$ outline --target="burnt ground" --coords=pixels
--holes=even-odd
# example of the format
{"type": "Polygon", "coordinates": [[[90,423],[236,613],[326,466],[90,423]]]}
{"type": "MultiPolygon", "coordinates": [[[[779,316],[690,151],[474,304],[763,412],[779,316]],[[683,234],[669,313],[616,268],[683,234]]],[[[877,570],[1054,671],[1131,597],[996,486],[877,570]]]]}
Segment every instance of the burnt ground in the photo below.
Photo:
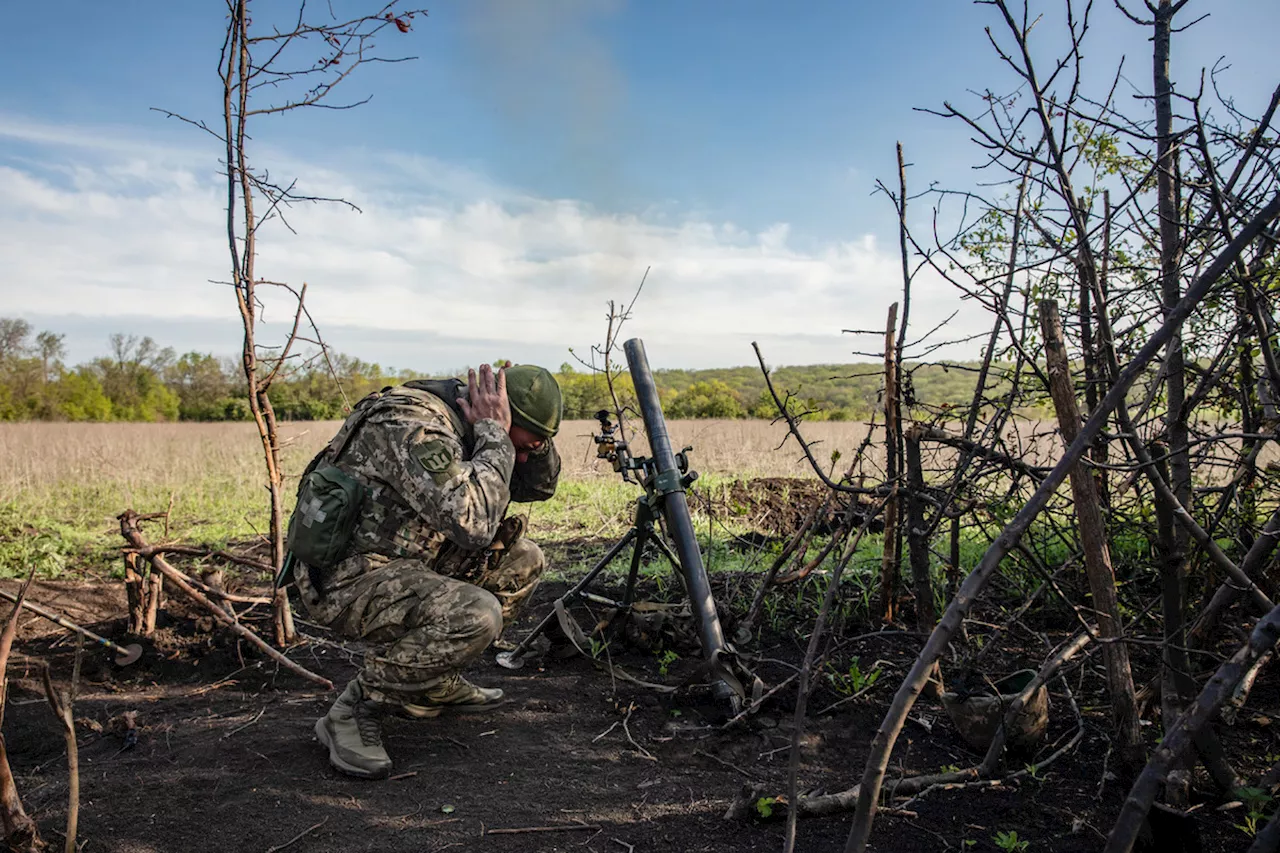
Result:
{"type": "MultiPolygon", "coordinates": [[[[468,674],[478,683],[506,688],[511,701],[487,715],[387,722],[384,733],[398,779],[376,782],[349,779],[332,770],[311,729],[335,695],[266,662],[178,599],[172,599],[140,662],[117,670],[106,655],[86,647],[75,713],[81,768],[80,839],[86,852],[147,853],[162,851],[391,851],[612,851],[779,851],[783,843],[783,824],[761,818],[726,820],[724,814],[746,783],[785,794],[794,691],[785,689],[745,723],[725,729],[712,719],[703,688],[685,687],[668,696],[614,677],[585,656],[552,657],[514,673],[495,666],[492,650],[468,674]],[[136,711],[137,742],[129,747],[123,716],[136,711]]],[[[997,850],[995,834],[1015,830],[1031,852],[1099,850],[1128,788],[1105,778],[1114,768],[1099,668],[1090,665],[1070,677],[1085,727],[1079,747],[1033,777],[986,787],[930,791],[897,814],[879,814],[872,849],[884,851],[997,850]]],[[[843,696],[827,678],[817,683],[801,743],[800,789],[839,791],[858,781],[873,733],[924,638],[908,631],[877,632],[854,623],[838,626],[836,666],[843,671],[856,656],[864,673],[879,667],[882,680],[863,697],[823,712],[843,696]]],[[[76,653],[63,631],[26,616],[10,667],[11,690],[3,726],[18,789],[46,839],[60,847],[68,793],[64,739],[23,656],[48,659],[58,683],[68,682],[76,653]]],[[[1274,666],[1265,671],[1237,725],[1220,730],[1237,773],[1254,782],[1280,755],[1280,682],[1274,666]]],[[[892,756],[889,778],[977,763],[936,701],[918,702],[892,756]]],[[[118,582],[40,582],[31,596],[123,642],[123,590],[118,582]]],[[[1244,851],[1243,808],[1223,810],[1208,781],[1197,777],[1197,809],[1180,834],[1207,851],[1244,851]]],[[[758,674],[771,686],[791,673],[804,653],[803,620],[778,617],[750,647],[758,674]]],[[[356,672],[359,649],[300,624],[311,638],[289,652],[294,659],[333,680],[339,689],[356,672]]],[[[696,666],[697,650],[683,648],[663,675],[660,653],[618,642],[609,647],[611,660],[638,679],[677,684],[696,666]]],[[[1041,660],[1044,638],[1063,637],[1071,622],[1046,615],[1006,643],[999,666],[1011,671],[1041,660]]],[[[842,851],[851,820],[846,814],[800,820],[798,851],[842,851]]],[[[1077,729],[1064,693],[1054,691],[1046,754],[1077,729]]],[[[567,585],[547,583],[506,638],[521,638],[567,585]]],[[[811,617],[814,596],[789,590],[781,596],[811,617]]],[[[715,584],[737,587],[742,579],[716,575],[715,584]]],[[[1158,725],[1146,727],[1154,746],[1158,725]]]]}

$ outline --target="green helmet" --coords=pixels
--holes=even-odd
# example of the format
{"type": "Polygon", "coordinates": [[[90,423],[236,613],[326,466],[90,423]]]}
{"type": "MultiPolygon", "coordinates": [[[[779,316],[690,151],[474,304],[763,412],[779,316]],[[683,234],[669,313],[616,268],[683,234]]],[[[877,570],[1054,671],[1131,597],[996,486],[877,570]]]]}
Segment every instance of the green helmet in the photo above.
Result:
{"type": "Polygon", "coordinates": [[[517,365],[506,369],[506,387],[513,423],[543,438],[552,438],[558,431],[562,416],[563,404],[561,391],[555,377],[547,369],[531,365],[517,365]]]}

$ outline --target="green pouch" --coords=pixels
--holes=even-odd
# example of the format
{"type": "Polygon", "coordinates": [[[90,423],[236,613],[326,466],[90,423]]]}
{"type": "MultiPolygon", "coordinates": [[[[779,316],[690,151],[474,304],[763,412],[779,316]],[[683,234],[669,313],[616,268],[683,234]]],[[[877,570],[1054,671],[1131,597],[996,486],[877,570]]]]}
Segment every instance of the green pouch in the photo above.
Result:
{"type": "Polygon", "coordinates": [[[295,558],[314,568],[325,569],[337,563],[344,553],[359,520],[359,514],[367,487],[331,464],[320,464],[304,476],[299,488],[296,505],[288,526],[286,547],[295,558]]]}

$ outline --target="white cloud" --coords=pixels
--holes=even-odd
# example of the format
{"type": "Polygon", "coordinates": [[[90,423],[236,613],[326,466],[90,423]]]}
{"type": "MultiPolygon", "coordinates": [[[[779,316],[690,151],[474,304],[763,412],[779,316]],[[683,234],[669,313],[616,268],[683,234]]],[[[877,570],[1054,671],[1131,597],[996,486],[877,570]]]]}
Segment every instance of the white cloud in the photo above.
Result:
{"type": "MultiPolygon", "coordinates": [[[[573,200],[536,198],[459,167],[426,158],[365,151],[342,167],[282,161],[272,173],[305,175],[307,191],[350,198],[364,213],[336,205],[302,205],[287,212],[296,236],[274,222],[261,235],[258,275],[294,283],[308,282],[311,311],[322,326],[421,334],[434,348],[416,360],[379,353],[377,334],[361,335],[363,358],[434,368],[465,364],[466,341],[509,341],[511,354],[583,350],[603,337],[607,300],[628,301],[646,267],[652,270],[627,332],[644,338],[653,363],[670,367],[750,363],[750,342],[758,339],[772,363],[847,362],[853,349],[875,349],[876,343],[841,335],[840,329],[880,327],[889,304],[900,297],[900,266],[895,247],[883,248],[869,235],[804,251],[795,249],[786,222],[750,234],[732,223],[609,213],[573,200]]],[[[208,283],[226,277],[225,189],[210,151],[135,144],[116,130],[53,127],[0,115],[0,135],[35,152],[0,163],[0,253],[6,260],[1,314],[52,317],[75,314],[97,318],[104,338],[115,318],[154,317],[156,340],[181,348],[184,341],[165,339],[164,320],[223,321],[235,311],[228,289],[208,283]]],[[[912,326],[925,331],[962,305],[949,285],[923,272],[914,287],[912,326]]],[[[956,335],[987,326],[970,308],[956,335]]],[[[269,303],[269,315],[281,320],[288,307],[269,303]]],[[[224,352],[233,352],[239,342],[229,335],[224,352]]]]}

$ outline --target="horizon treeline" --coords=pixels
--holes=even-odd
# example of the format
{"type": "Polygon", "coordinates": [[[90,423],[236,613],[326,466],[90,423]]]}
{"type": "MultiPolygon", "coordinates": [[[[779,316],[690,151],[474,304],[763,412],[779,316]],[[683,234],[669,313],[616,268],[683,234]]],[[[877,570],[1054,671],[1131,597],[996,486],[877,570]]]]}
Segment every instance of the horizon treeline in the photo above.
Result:
{"type": "MultiPolygon", "coordinates": [[[[36,333],[26,320],[0,317],[0,421],[234,421],[251,419],[240,361],[193,351],[179,354],[171,347],[161,347],[150,337],[115,334],[108,336],[108,353],[76,366],[65,365],[64,336],[45,331],[36,333]]],[[[455,376],[388,369],[342,353],[329,358],[302,357],[272,386],[271,399],[278,420],[338,420],[363,396],[384,386],[413,379],[455,376]]],[[[778,412],[758,367],[655,370],[654,377],[668,418],[774,418],[778,412]]],[[[790,392],[789,406],[813,420],[868,419],[879,406],[883,377],[877,363],[781,366],[771,372],[778,393],[790,392]]],[[[912,365],[909,373],[913,400],[927,407],[964,407],[970,404],[974,385],[973,365],[958,363],[912,365]]],[[[565,399],[565,419],[591,418],[598,409],[612,408],[611,392],[603,374],[566,362],[556,371],[565,399]]],[[[615,377],[613,392],[624,406],[634,402],[634,390],[628,373],[615,377]]]]}

